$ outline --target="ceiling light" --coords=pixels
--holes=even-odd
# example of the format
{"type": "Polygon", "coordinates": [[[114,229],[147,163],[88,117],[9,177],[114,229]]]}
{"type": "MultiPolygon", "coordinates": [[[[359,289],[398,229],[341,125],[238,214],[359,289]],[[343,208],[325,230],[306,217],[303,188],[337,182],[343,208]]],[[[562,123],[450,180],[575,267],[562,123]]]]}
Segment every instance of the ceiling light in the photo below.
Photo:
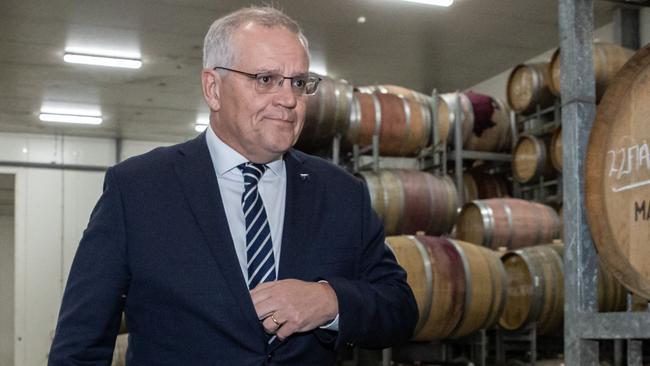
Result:
{"type": "Polygon", "coordinates": [[[357,19],[357,23],[362,24],[366,22],[366,17],[364,16],[359,16],[357,19]]]}
{"type": "Polygon", "coordinates": [[[82,54],[65,52],[64,57],[64,61],[70,63],[104,66],[113,67],[136,69],[140,68],[143,62],[139,59],[117,57],[82,54]]]}
{"type": "Polygon", "coordinates": [[[103,120],[101,116],[76,115],[70,114],[40,113],[39,118],[41,121],[50,122],[66,123],[81,124],[86,124],[97,125],[101,124],[103,120]]]}
{"type": "Polygon", "coordinates": [[[440,6],[447,7],[453,4],[454,0],[402,0],[404,1],[422,4],[440,6]]]}
{"type": "Polygon", "coordinates": [[[208,126],[209,125],[197,124],[195,126],[195,131],[198,132],[202,132],[206,130],[208,126]]]}

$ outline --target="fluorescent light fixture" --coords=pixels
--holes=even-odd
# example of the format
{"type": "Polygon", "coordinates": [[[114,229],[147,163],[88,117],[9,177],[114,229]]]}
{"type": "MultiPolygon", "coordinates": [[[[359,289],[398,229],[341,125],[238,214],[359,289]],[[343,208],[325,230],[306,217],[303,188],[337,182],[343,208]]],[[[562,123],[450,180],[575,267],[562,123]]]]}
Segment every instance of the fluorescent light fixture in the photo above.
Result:
{"type": "Polygon", "coordinates": [[[103,66],[124,68],[139,69],[142,65],[142,61],[139,59],[116,57],[73,53],[66,52],[64,55],[64,61],[68,63],[73,63],[82,64],[103,66]]]}
{"type": "Polygon", "coordinates": [[[62,114],[44,113],[40,113],[39,118],[41,121],[50,122],[66,123],[79,124],[84,124],[97,125],[101,124],[103,120],[101,116],[76,115],[70,114],[62,114]]]}
{"type": "Polygon", "coordinates": [[[452,5],[454,1],[455,0],[401,0],[404,1],[416,3],[430,5],[447,7],[452,5]]]}
{"type": "Polygon", "coordinates": [[[202,132],[206,130],[208,126],[209,125],[197,124],[195,126],[195,131],[198,132],[202,132]]]}

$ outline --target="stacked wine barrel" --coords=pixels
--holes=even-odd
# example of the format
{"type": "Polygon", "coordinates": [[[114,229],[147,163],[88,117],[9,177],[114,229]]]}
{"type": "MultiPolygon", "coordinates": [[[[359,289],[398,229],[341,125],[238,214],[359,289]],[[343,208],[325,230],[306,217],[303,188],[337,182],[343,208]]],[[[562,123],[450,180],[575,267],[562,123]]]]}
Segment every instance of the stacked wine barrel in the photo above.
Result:
{"type": "MultiPolygon", "coordinates": [[[[623,65],[631,58],[635,52],[612,43],[600,42],[595,42],[593,45],[594,55],[594,67],[596,86],[596,94],[597,100],[601,99],[607,88],[623,65]]],[[[559,97],[560,93],[560,76],[561,72],[560,61],[560,47],[554,53],[550,62],[549,71],[551,78],[549,85],[551,92],[559,97]]]]}
{"type": "Polygon", "coordinates": [[[460,124],[461,138],[463,146],[466,150],[499,152],[509,150],[511,146],[512,133],[509,113],[509,109],[500,99],[490,98],[493,110],[491,117],[492,126],[481,131],[480,136],[475,130],[475,121],[474,110],[485,106],[473,104],[466,93],[448,93],[441,94],[438,104],[438,123],[441,139],[451,146],[455,145],[454,136],[455,125],[460,124]]]}
{"type": "Polygon", "coordinates": [[[463,196],[466,201],[470,201],[482,199],[506,197],[510,195],[509,183],[506,177],[500,174],[491,174],[477,170],[469,170],[463,174],[463,184],[464,194],[463,196]]]}
{"type": "Polygon", "coordinates": [[[457,214],[458,202],[457,192],[454,184],[448,176],[441,177],[435,176],[429,173],[411,170],[384,170],[377,173],[371,172],[360,172],[360,176],[368,186],[372,206],[384,223],[384,228],[387,235],[406,234],[415,234],[420,231],[433,235],[439,235],[449,233],[454,226],[457,214]]]}
{"type": "Polygon", "coordinates": [[[501,247],[513,249],[550,242],[560,237],[560,220],[554,209],[546,205],[513,198],[496,198],[484,200],[475,200],[464,205],[457,221],[456,234],[459,239],[479,245],[490,247],[497,250],[501,247]]]}
{"type": "Polygon", "coordinates": [[[415,295],[419,311],[419,318],[413,340],[426,341],[463,337],[481,329],[488,328],[495,325],[503,310],[505,303],[506,275],[498,255],[491,250],[458,240],[427,236],[393,236],[386,239],[386,243],[396,256],[397,260],[407,271],[407,280],[415,295]]]}
{"type": "MultiPolygon", "coordinates": [[[[528,134],[521,134],[513,151],[512,171],[513,169],[513,178],[522,183],[528,183],[536,181],[541,178],[550,179],[557,175],[557,171],[554,167],[553,162],[553,157],[556,153],[551,144],[552,136],[546,135],[541,137],[528,134]]],[[[556,137],[555,142],[559,143],[556,137]]],[[[560,152],[560,160],[561,158],[561,150],[560,152]]]]}
{"type": "MultiPolygon", "coordinates": [[[[562,244],[550,244],[524,248],[508,252],[501,257],[507,276],[507,296],[505,308],[499,320],[499,324],[502,328],[513,331],[524,329],[532,323],[536,323],[536,331],[540,335],[558,332],[562,329],[564,298],[564,282],[563,259],[564,248],[562,244]]],[[[626,308],[626,292],[623,286],[603,267],[599,265],[599,272],[597,294],[599,311],[604,312],[621,311],[626,308]]]]}
{"type": "Polygon", "coordinates": [[[337,135],[342,135],[347,131],[349,122],[353,99],[353,88],[347,81],[330,78],[323,75],[316,94],[308,97],[305,121],[303,129],[299,138],[296,144],[296,148],[307,151],[316,151],[319,149],[330,146],[333,138],[337,135]]]}
{"type": "Polygon", "coordinates": [[[390,156],[414,156],[422,149],[430,144],[432,127],[432,118],[430,102],[428,97],[416,92],[393,86],[389,88],[383,86],[359,88],[354,94],[349,125],[345,135],[347,140],[354,144],[366,146],[371,144],[373,135],[377,135],[379,139],[379,151],[381,155],[390,156]]]}

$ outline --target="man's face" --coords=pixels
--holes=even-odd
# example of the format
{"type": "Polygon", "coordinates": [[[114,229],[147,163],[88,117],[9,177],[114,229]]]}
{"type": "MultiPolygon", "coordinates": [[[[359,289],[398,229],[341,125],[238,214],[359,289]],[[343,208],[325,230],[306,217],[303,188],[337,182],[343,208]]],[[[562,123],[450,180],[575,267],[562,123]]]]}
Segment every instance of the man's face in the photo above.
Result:
{"type": "MultiPolygon", "coordinates": [[[[250,160],[259,163],[264,163],[276,159],[293,145],[298,138],[304,123],[307,96],[294,96],[290,80],[286,79],[280,89],[276,93],[265,94],[257,93],[254,80],[234,72],[227,71],[223,74],[219,88],[220,107],[217,113],[215,131],[221,139],[250,160]]],[[[238,52],[235,63],[230,68],[254,74],[271,72],[287,76],[305,75],[308,71],[309,63],[307,54],[297,35],[281,27],[270,28],[249,23],[238,30],[233,37],[233,42],[238,52]]]]}

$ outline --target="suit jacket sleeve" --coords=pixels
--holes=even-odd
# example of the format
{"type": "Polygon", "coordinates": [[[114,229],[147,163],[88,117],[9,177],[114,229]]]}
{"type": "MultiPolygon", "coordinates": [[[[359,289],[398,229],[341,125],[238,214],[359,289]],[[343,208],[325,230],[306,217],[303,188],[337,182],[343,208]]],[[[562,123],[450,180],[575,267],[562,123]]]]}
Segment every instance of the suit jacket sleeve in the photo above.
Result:
{"type": "MultiPolygon", "coordinates": [[[[362,240],[360,254],[357,259],[358,274],[356,279],[340,278],[326,278],[336,293],[339,305],[339,329],[338,336],[331,335],[331,341],[335,341],[335,348],[357,345],[368,348],[383,348],[400,343],[406,342],[412,337],[418,317],[417,306],[411,289],[406,281],[406,272],[398,265],[394,256],[385,244],[383,226],[370,204],[369,192],[363,183],[362,219],[362,240]]],[[[321,330],[319,336],[322,341],[326,339],[321,330]]]]}
{"type": "Polygon", "coordinates": [[[48,365],[108,365],[111,361],[130,279],[126,258],[125,230],[122,200],[113,169],[109,169],[105,177],[103,193],[91,215],[90,221],[77,250],[70,272],[63,298],[56,331],[50,352],[48,365]]]}

